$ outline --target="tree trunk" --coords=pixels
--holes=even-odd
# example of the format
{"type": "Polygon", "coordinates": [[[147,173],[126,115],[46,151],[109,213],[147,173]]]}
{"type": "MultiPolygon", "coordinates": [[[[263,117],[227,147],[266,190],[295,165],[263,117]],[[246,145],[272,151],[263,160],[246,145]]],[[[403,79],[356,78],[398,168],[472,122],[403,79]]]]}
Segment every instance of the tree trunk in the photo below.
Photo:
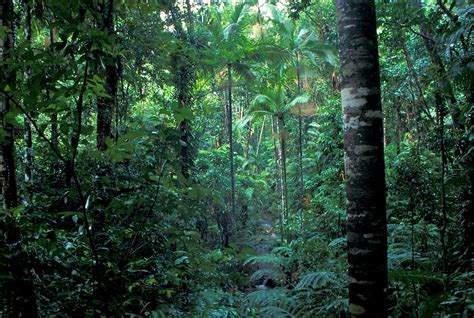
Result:
{"type": "Polygon", "coordinates": [[[284,210],[282,198],[283,198],[282,192],[281,179],[281,171],[279,161],[280,163],[279,156],[279,151],[276,140],[275,136],[279,135],[278,132],[277,122],[274,120],[274,116],[271,116],[271,124],[272,136],[274,152],[274,160],[275,164],[274,168],[276,180],[276,191],[279,204],[278,203],[279,211],[280,233],[282,240],[285,238],[284,225],[284,215],[283,217],[284,210]]]}
{"type": "MultiPolygon", "coordinates": [[[[298,112],[299,110],[298,119],[298,141],[299,177],[300,188],[299,207],[299,211],[300,215],[299,215],[301,226],[302,226],[303,205],[304,191],[303,163],[303,121],[301,109],[301,106],[298,106],[298,112]]],[[[297,54],[296,57],[297,66],[296,64],[297,84],[297,92],[299,96],[302,92],[301,74],[299,58],[299,54],[297,54]]]]}
{"type": "Polygon", "coordinates": [[[435,97],[436,108],[438,121],[438,133],[439,143],[441,158],[441,179],[440,181],[441,185],[440,189],[441,189],[440,197],[441,213],[440,236],[441,245],[442,249],[442,258],[443,272],[446,272],[447,266],[447,253],[446,238],[447,224],[448,222],[447,213],[445,183],[445,177],[447,165],[447,161],[445,145],[444,124],[445,112],[446,112],[441,95],[436,92],[435,97]]]}
{"type": "MultiPolygon", "coordinates": [[[[0,100],[0,122],[4,135],[3,141],[1,145],[0,160],[0,176],[2,185],[3,203],[4,210],[16,207],[18,204],[17,191],[16,176],[14,132],[14,126],[4,120],[5,115],[10,111],[11,105],[11,101],[7,98],[3,96],[0,100]]],[[[13,4],[12,0],[4,0],[0,6],[1,11],[0,14],[1,26],[6,28],[11,31],[6,33],[6,38],[0,41],[0,60],[5,60],[9,58],[13,49],[14,37],[14,20],[13,4]]],[[[10,88],[15,86],[11,84],[16,80],[13,72],[10,72],[7,65],[3,65],[1,72],[6,83],[11,85],[10,88]]]]}
{"type": "MultiPolygon", "coordinates": [[[[25,166],[24,177],[25,182],[27,183],[31,182],[32,178],[33,153],[32,148],[32,132],[31,125],[25,115],[24,122],[24,140],[25,144],[24,155],[24,162],[25,166]]],[[[25,24],[24,28],[25,36],[29,49],[31,49],[32,30],[31,25],[31,6],[29,1],[25,1],[25,24]]],[[[31,75],[31,67],[28,67],[25,73],[26,82],[29,82],[31,75]]],[[[29,194],[27,194],[29,202],[29,198],[29,194]]]]}
{"type": "MultiPolygon", "coordinates": [[[[59,138],[58,129],[58,118],[57,113],[55,113],[51,115],[51,132],[50,130],[51,136],[51,140],[52,144],[56,147],[58,146],[58,136],[59,138]]],[[[50,33],[50,44],[51,46],[55,43],[56,39],[56,32],[55,28],[51,27],[49,31],[50,33]]],[[[52,17],[50,22],[54,22],[54,17],[52,17]]]]}
{"type": "Polygon", "coordinates": [[[233,135],[232,122],[232,81],[231,64],[227,64],[228,86],[228,107],[227,116],[229,139],[229,150],[230,168],[231,190],[231,219],[234,220],[236,219],[235,211],[236,199],[236,195],[235,193],[236,189],[235,182],[234,159],[233,135]]]}
{"type": "Polygon", "coordinates": [[[286,139],[285,130],[284,115],[279,113],[278,118],[278,124],[280,132],[280,142],[281,158],[282,180],[282,185],[283,205],[284,213],[283,213],[285,220],[288,220],[289,212],[288,201],[287,178],[286,155],[286,139]]]}
{"type": "MultiPolygon", "coordinates": [[[[106,139],[108,137],[112,137],[112,121],[113,113],[116,103],[118,75],[115,58],[110,57],[105,68],[105,89],[108,97],[97,97],[97,148],[102,151],[107,150],[106,139]]],[[[113,36],[115,32],[114,27],[114,0],[109,0],[107,8],[103,7],[104,18],[103,25],[103,29],[107,31],[109,36],[113,36]]]]}
{"type": "Polygon", "coordinates": [[[262,120],[262,125],[260,130],[259,137],[257,143],[256,156],[258,159],[258,156],[262,139],[265,126],[266,115],[265,114],[262,120]]]}
{"type": "Polygon", "coordinates": [[[346,187],[347,203],[347,230],[349,290],[349,313],[355,317],[387,317],[387,241],[386,218],[385,183],[383,145],[383,119],[381,107],[379,66],[376,30],[375,4],[373,0],[337,0],[337,16],[339,32],[340,53],[342,80],[342,89],[341,93],[343,109],[346,187]]]}

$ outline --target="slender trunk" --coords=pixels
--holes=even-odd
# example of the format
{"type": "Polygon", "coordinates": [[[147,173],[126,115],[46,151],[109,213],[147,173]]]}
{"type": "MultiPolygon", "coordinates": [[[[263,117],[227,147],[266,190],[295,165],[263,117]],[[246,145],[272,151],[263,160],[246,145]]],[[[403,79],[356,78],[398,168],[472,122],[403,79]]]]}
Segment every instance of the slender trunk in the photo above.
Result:
{"type": "Polygon", "coordinates": [[[279,151],[275,137],[278,133],[277,123],[274,119],[274,116],[271,116],[271,125],[272,135],[274,154],[274,161],[275,163],[274,170],[276,178],[276,191],[279,204],[278,205],[279,214],[280,232],[281,238],[283,241],[285,237],[284,226],[284,215],[283,217],[284,210],[282,202],[282,197],[283,197],[282,193],[281,180],[281,171],[279,161],[279,151]]]}
{"type": "Polygon", "coordinates": [[[445,176],[447,164],[444,129],[445,108],[443,104],[443,100],[440,94],[435,94],[435,100],[437,109],[438,125],[438,136],[440,145],[441,161],[441,178],[440,182],[441,186],[440,201],[441,215],[440,238],[442,249],[443,272],[446,272],[447,266],[447,256],[446,235],[448,219],[447,218],[447,213],[445,187],[445,176]]]}
{"type": "MultiPolygon", "coordinates": [[[[81,135],[82,127],[82,118],[84,102],[84,96],[86,89],[88,80],[89,66],[89,61],[90,60],[86,59],[83,76],[81,89],[76,103],[76,109],[74,115],[74,120],[75,126],[73,129],[70,143],[72,155],[66,160],[65,165],[65,169],[66,187],[68,188],[72,186],[72,181],[76,182],[75,177],[75,164],[81,135]]],[[[77,187],[80,186],[76,184],[77,187]]]]}
{"type": "Polygon", "coordinates": [[[262,139],[265,126],[265,122],[266,116],[264,116],[262,120],[262,125],[260,130],[258,142],[257,141],[256,157],[258,157],[260,147],[262,139]]]}
{"type": "MultiPolygon", "coordinates": [[[[51,124],[50,129],[51,137],[51,141],[53,145],[57,147],[58,145],[58,135],[59,137],[58,130],[58,117],[57,113],[53,113],[50,118],[51,124]]],[[[49,31],[50,33],[50,46],[52,47],[56,40],[56,32],[55,28],[51,27],[49,31]]],[[[54,22],[54,17],[52,17],[50,22],[54,22]]]]}
{"type": "MultiPolygon", "coordinates": [[[[118,75],[116,63],[116,59],[109,56],[105,69],[105,89],[108,97],[97,97],[97,149],[104,151],[107,149],[106,138],[112,138],[112,118],[116,102],[118,75]]],[[[104,19],[102,28],[108,32],[108,36],[113,37],[115,32],[114,21],[114,0],[109,0],[108,3],[107,8],[103,8],[104,19]]]]}
{"type": "Polygon", "coordinates": [[[395,99],[396,106],[395,104],[396,110],[396,151],[397,155],[399,155],[401,150],[402,132],[401,110],[401,102],[399,98],[395,99]]]}
{"type": "Polygon", "coordinates": [[[380,92],[380,78],[376,29],[375,0],[336,0],[338,21],[342,83],[341,95],[342,99],[344,128],[345,168],[347,204],[347,239],[349,287],[349,313],[355,317],[387,317],[387,293],[388,281],[387,258],[387,236],[383,142],[383,119],[380,92]]]}
{"type": "Polygon", "coordinates": [[[235,211],[236,199],[236,193],[234,164],[234,153],[233,140],[232,117],[232,79],[231,64],[227,64],[228,86],[228,110],[227,114],[228,122],[229,144],[229,152],[230,168],[231,190],[231,214],[232,224],[236,217],[235,211]]]}
{"type": "MultiPolygon", "coordinates": [[[[33,155],[32,144],[32,131],[30,123],[25,116],[24,123],[24,140],[25,144],[24,157],[25,170],[24,175],[24,179],[26,183],[31,182],[32,178],[33,155]]],[[[31,49],[32,29],[31,26],[31,5],[29,1],[25,1],[25,26],[24,28],[25,36],[29,49],[31,49]]],[[[25,79],[28,84],[31,76],[31,67],[28,67],[25,73],[25,79]]],[[[29,193],[27,196],[30,197],[29,193]]]]}
{"type": "MultiPolygon", "coordinates": [[[[176,91],[176,97],[178,104],[181,109],[187,108],[190,109],[192,104],[192,85],[194,80],[193,67],[189,57],[180,46],[176,54],[173,55],[173,64],[175,77],[174,78],[174,83],[176,91]]],[[[185,178],[189,178],[191,174],[191,170],[194,164],[193,141],[192,128],[192,124],[190,120],[186,118],[179,122],[178,128],[180,133],[180,160],[182,164],[181,171],[185,178]]]]}
{"type": "Polygon", "coordinates": [[[250,146],[250,142],[252,134],[252,122],[250,119],[247,125],[247,133],[245,143],[245,160],[248,161],[249,159],[250,146]]]}
{"type": "Polygon", "coordinates": [[[282,180],[282,187],[284,214],[285,219],[288,220],[289,214],[288,200],[287,179],[286,155],[286,132],[285,130],[284,115],[279,113],[278,118],[278,124],[280,132],[280,142],[281,158],[282,180]]]}
{"type": "Polygon", "coordinates": [[[410,72],[415,82],[416,87],[418,91],[419,97],[420,98],[422,102],[424,107],[422,109],[427,116],[430,120],[432,122],[434,122],[433,118],[429,112],[429,108],[427,103],[424,97],[423,92],[417,73],[416,73],[413,61],[410,56],[407,48],[406,45],[405,41],[402,42],[402,47],[407,65],[410,72]]]}
{"type": "MultiPolygon", "coordinates": [[[[461,121],[460,111],[456,104],[456,99],[453,92],[451,84],[448,79],[448,75],[445,69],[443,61],[436,48],[436,43],[429,25],[424,20],[420,20],[419,25],[423,40],[424,45],[427,51],[433,66],[439,74],[437,84],[437,90],[441,97],[443,104],[451,104],[450,113],[454,127],[462,131],[464,130],[464,126],[461,121]]],[[[423,11],[423,7],[420,0],[416,0],[416,5],[419,10],[423,11]]],[[[421,14],[422,18],[425,15],[421,14]]]]}
{"type": "MultiPolygon", "coordinates": [[[[298,108],[299,115],[298,113],[298,136],[299,174],[300,192],[299,205],[298,210],[299,208],[299,214],[300,224],[302,228],[302,224],[303,206],[304,190],[303,161],[303,121],[301,109],[301,105],[298,108]]],[[[297,66],[296,64],[297,82],[297,92],[299,96],[302,92],[302,85],[301,81],[299,55],[297,52],[296,58],[297,66]]]]}

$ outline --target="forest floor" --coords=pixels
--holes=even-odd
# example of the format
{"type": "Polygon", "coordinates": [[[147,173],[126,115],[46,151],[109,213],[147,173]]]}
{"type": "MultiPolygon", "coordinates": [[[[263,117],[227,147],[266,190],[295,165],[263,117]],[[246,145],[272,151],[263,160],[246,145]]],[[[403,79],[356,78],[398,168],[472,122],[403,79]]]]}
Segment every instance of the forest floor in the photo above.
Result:
{"type": "MultiPolygon", "coordinates": [[[[268,213],[260,213],[258,224],[259,229],[252,239],[254,249],[257,256],[261,256],[270,254],[273,248],[277,243],[277,236],[273,225],[274,221],[274,217],[268,213]]],[[[252,290],[266,289],[275,287],[276,281],[276,277],[272,277],[271,273],[275,273],[275,265],[262,262],[257,262],[251,266],[250,271],[254,274],[260,270],[263,275],[257,275],[256,278],[252,280],[252,290]]]]}

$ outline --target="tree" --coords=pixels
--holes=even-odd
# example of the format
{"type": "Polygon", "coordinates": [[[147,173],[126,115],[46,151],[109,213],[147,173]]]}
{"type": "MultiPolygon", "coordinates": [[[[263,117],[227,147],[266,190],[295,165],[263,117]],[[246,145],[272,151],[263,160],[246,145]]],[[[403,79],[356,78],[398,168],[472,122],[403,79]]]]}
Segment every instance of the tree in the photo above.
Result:
{"type": "MultiPolygon", "coordinates": [[[[11,108],[11,102],[4,93],[0,98],[0,117],[1,133],[2,137],[0,155],[0,180],[2,184],[3,204],[4,209],[9,209],[17,206],[18,201],[17,194],[15,156],[14,127],[7,116],[11,108]]],[[[3,65],[1,70],[2,78],[1,88],[3,92],[14,87],[15,73],[9,69],[8,59],[11,58],[14,40],[14,20],[13,1],[7,0],[0,5],[0,19],[2,30],[6,30],[0,42],[0,59],[2,63],[6,61],[3,65]]]]}
{"type": "MultiPolygon", "coordinates": [[[[97,98],[97,148],[102,151],[107,149],[106,138],[112,136],[112,118],[114,109],[116,104],[117,86],[119,77],[116,58],[111,54],[106,57],[105,65],[105,89],[107,96],[101,96],[97,98]]],[[[102,29],[112,41],[115,34],[114,15],[114,0],[108,0],[107,3],[102,2],[100,6],[100,10],[103,14],[102,29]]]]}
{"type": "MultiPolygon", "coordinates": [[[[325,44],[317,40],[315,32],[310,32],[305,28],[301,26],[298,27],[295,22],[285,18],[273,5],[268,5],[272,12],[272,20],[278,28],[278,33],[281,38],[281,45],[288,53],[288,59],[291,63],[290,70],[294,71],[296,78],[297,94],[300,95],[303,93],[303,72],[306,60],[309,60],[314,67],[319,63],[326,62],[332,65],[336,64],[333,52],[333,47],[325,44]]],[[[303,176],[304,172],[303,161],[303,116],[301,110],[301,106],[298,109],[298,160],[300,196],[299,208],[302,209],[302,199],[304,195],[304,180],[303,176]]]]}
{"type": "Polygon", "coordinates": [[[384,161],[383,146],[383,119],[381,107],[379,66],[376,29],[375,4],[373,0],[355,1],[337,0],[337,15],[339,35],[342,82],[342,92],[345,159],[347,229],[349,292],[349,312],[355,317],[387,317],[387,240],[384,161]]]}
{"type": "Polygon", "coordinates": [[[243,31],[245,27],[249,9],[248,5],[243,3],[236,6],[231,13],[231,19],[230,23],[223,27],[222,22],[222,16],[217,14],[214,22],[211,18],[209,28],[214,44],[212,53],[215,65],[215,69],[221,70],[226,72],[227,82],[222,86],[228,90],[223,94],[227,94],[226,115],[225,121],[228,134],[229,146],[229,160],[231,187],[230,196],[230,218],[227,214],[224,231],[224,245],[228,244],[230,232],[229,228],[233,222],[236,218],[236,187],[235,176],[234,153],[233,128],[233,110],[232,99],[234,80],[232,73],[234,72],[242,77],[249,79],[252,77],[249,67],[245,62],[249,57],[253,50],[243,31]]]}
{"type": "Polygon", "coordinates": [[[283,219],[287,220],[289,214],[288,199],[287,174],[287,168],[286,161],[287,157],[286,150],[287,149],[286,142],[285,115],[292,109],[297,106],[308,101],[308,95],[299,95],[288,102],[283,89],[280,84],[275,90],[269,90],[262,94],[257,95],[253,102],[254,106],[254,112],[260,112],[270,114],[276,121],[276,127],[279,132],[281,168],[282,202],[282,209],[283,219]]]}

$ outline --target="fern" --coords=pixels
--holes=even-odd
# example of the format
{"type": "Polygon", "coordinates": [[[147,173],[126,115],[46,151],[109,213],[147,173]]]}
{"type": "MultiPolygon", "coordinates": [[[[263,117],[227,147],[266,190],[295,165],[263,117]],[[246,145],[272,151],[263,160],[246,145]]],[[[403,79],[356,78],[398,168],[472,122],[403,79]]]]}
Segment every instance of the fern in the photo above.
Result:
{"type": "Polygon", "coordinates": [[[273,279],[275,281],[283,281],[284,277],[282,272],[276,269],[270,268],[263,268],[265,269],[260,269],[256,271],[252,274],[250,279],[254,282],[259,280],[265,277],[273,279]]]}
{"type": "Polygon", "coordinates": [[[280,256],[272,254],[262,254],[264,255],[259,255],[253,256],[247,259],[244,263],[244,265],[269,264],[279,266],[285,266],[287,262],[288,261],[284,258],[280,256]]]}
{"type": "Polygon", "coordinates": [[[250,303],[256,306],[262,307],[273,306],[277,303],[287,298],[287,290],[284,288],[273,288],[275,289],[259,290],[251,293],[247,295],[247,297],[250,303]]]}
{"type": "Polygon", "coordinates": [[[272,253],[278,255],[287,256],[291,256],[293,252],[293,250],[291,247],[279,246],[274,248],[273,247],[272,253]]]}
{"type": "Polygon", "coordinates": [[[318,289],[336,286],[340,286],[334,273],[328,272],[312,272],[307,274],[300,280],[296,286],[296,290],[299,290],[309,288],[318,289]]]}
{"type": "Polygon", "coordinates": [[[287,318],[297,317],[284,309],[276,306],[268,306],[261,309],[262,313],[266,316],[264,317],[280,318],[278,317],[287,318]]]}

